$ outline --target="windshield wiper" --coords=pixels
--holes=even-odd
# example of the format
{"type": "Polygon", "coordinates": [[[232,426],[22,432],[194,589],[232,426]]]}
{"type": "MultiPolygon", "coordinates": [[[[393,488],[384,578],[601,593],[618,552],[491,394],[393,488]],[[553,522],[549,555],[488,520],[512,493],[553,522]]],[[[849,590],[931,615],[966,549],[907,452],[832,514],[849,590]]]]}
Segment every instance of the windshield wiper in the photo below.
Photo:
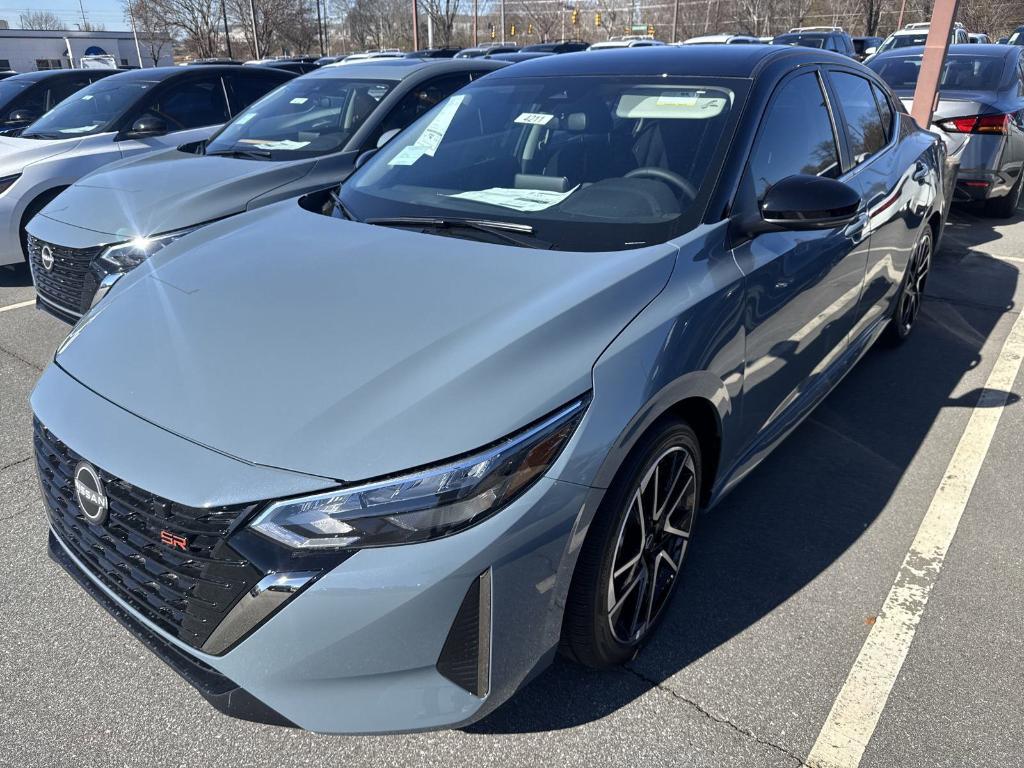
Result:
{"type": "Polygon", "coordinates": [[[534,228],[530,225],[499,221],[426,217],[384,217],[367,219],[365,223],[382,226],[409,227],[418,227],[440,229],[466,229],[484,233],[493,237],[518,246],[545,250],[553,247],[552,243],[538,239],[534,234],[534,228]]]}
{"type": "Polygon", "coordinates": [[[250,149],[231,149],[204,153],[208,156],[223,156],[250,159],[270,159],[273,153],[268,150],[250,149]]]}
{"type": "Polygon", "coordinates": [[[347,219],[353,221],[358,222],[359,220],[343,202],[339,195],[340,187],[329,189],[328,195],[340,213],[347,219]]]}

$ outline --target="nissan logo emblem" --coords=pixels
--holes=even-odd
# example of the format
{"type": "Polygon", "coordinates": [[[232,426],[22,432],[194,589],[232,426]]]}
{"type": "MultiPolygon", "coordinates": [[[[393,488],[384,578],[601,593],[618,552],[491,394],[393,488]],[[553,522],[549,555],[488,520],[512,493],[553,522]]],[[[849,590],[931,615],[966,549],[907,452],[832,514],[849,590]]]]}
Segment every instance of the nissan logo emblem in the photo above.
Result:
{"type": "Polygon", "coordinates": [[[74,473],[74,484],[76,498],[80,509],[88,522],[94,525],[102,525],[106,520],[108,512],[108,499],[97,471],[89,462],[82,461],[76,467],[74,473]]]}
{"type": "Polygon", "coordinates": [[[54,263],[54,258],[52,249],[48,244],[41,247],[40,257],[42,266],[48,271],[52,270],[54,263]]]}

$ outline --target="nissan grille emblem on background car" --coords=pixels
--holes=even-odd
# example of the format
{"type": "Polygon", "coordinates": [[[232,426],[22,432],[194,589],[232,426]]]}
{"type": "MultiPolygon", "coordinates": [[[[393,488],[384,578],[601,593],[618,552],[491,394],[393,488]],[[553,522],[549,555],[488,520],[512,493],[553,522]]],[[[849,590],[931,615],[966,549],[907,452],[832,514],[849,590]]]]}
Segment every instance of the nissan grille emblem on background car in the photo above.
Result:
{"type": "Polygon", "coordinates": [[[77,465],[74,475],[74,482],[76,498],[80,509],[88,522],[95,525],[102,525],[106,520],[108,508],[108,500],[101,481],[96,470],[88,463],[83,461],[77,465]]]}
{"type": "Polygon", "coordinates": [[[44,245],[41,250],[41,262],[43,267],[48,271],[52,270],[54,263],[54,259],[52,249],[49,245],[44,245]]]}

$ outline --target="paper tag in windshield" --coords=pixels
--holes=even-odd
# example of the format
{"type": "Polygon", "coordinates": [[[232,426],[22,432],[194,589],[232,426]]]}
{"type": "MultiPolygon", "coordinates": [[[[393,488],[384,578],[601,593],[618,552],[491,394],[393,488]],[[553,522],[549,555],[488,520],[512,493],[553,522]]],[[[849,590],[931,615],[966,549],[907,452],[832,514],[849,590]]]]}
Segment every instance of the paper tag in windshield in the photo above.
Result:
{"type": "Polygon", "coordinates": [[[563,201],[579,188],[575,187],[563,193],[544,190],[493,188],[476,191],[470,191],[449,195],[451,198],[464,199],[524,212],[533,212],[547,209],[563,201]]]}
{"type": "Polygon", "coordinates": [[[513,121],[518,124],[537,125],[545,125],[552,120],[554,116],[550,114],[536,113],[522,113],[513,121]]]}
{"type": "Polygon", "coordinates": [[[250,145],[258,149],[292,151],[300,149],[308,145],[311,142],[305,141],[278,140],[243,139],[238,142],[250,145]]]}
{"type": "Polygon", "coordinates": [[[464,98],[462,95],[456,95],[449,98],[429,124],[422,132],[413,145],[423,148],[425,154],[433,157],[437,148],[443,139],[456,113],[464,98]]]}
{"type": "Polygon", "coordinates": [[[427,153],[427,148],[420,146],[410,145],[399,151],[388,163],[389,166],[407,166],[412,165],[425,154],[427,153]]]}
{"type": "Polygon", "coordinates": [[[60,133],[72,134],[83,133],[91,131],[95,129],[100,126],[97,124],[92,124],[94,125],[89,125],[78,127],[62,129],[58,129],[60,133]]]}
{"type": "Polygon", "coordinates": [[[306,103],[309,99],[305,97],[297,97],[290,100],[289,104],[300,105],[306,103]]]}

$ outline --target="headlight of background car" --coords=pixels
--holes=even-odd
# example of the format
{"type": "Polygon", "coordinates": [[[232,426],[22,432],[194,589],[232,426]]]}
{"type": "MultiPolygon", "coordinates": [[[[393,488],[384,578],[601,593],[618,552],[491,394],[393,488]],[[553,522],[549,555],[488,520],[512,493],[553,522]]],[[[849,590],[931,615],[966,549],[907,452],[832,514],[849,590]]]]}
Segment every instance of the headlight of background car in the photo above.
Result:
{"type": "Polygon", "coordinates": [[[21,174],[15,174],[0,178],[0,195],[7,191],[20,177],[21,174]]]}
{"type": "Polygon", "coordinates": [[[139,237],[127,242],[110,246],[101,254],[100,259],[104,264],[120,272],[128,271],[136,267],[159,250],[175,240],[193,231],[196,227],[186,229],[155,237],[139,237]]]}
{"type": "Polygon", "coordinates": [[[274,503],[254,519],[250,528],[294,549],[359,548],[411,543],[441,537],[463,529],[498,511],[519,495],[551,466],[579,424],[590,398],[579,399],[549,417],[493,447],[466,458],[401,477],[311,496],[274,503]]]}

